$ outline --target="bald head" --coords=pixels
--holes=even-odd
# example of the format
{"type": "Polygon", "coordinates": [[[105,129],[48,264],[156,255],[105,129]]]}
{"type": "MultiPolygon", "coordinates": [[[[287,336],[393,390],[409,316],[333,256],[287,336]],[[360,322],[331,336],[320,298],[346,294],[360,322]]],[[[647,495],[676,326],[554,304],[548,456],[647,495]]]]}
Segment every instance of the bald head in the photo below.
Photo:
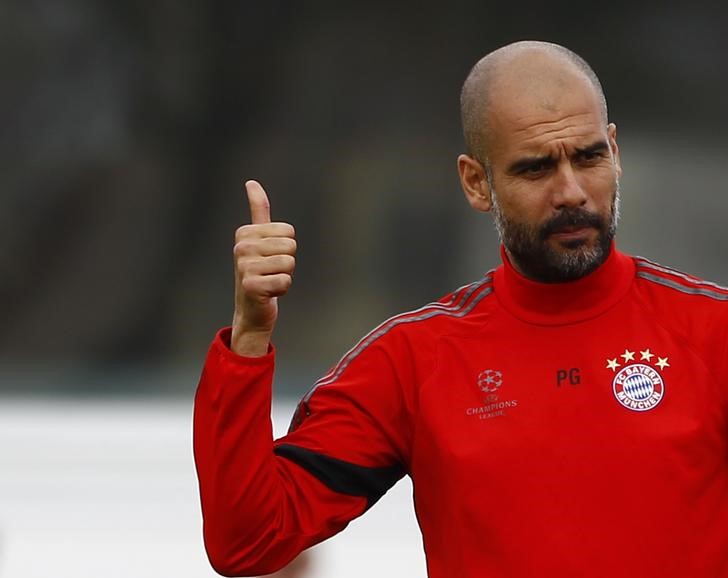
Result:
{"type": "Polygon", "coordinates": [[[520,98],[528,99],[529,106],[537,105],[550,110],[558,105],[559,95],[568,93],[575,84],[588,82],[599,103],[605,126],[607,122],[607,105],[601,85],[593,70],[585,60],[565,47],[552,43],[536,41],[521,41],[500,48],[483,57],[471,70],[463,86],[461,94],[461,116],[465,141],[469,155],[487,163],[488,149],[492,136],[492,124],[491,116],[502,102],[520,98]]]}

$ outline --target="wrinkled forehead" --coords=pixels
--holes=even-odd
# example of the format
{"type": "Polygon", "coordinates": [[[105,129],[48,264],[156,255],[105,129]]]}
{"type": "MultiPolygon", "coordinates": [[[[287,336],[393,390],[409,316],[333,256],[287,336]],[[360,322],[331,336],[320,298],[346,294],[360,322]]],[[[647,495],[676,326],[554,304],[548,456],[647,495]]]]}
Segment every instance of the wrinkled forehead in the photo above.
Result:
{"type": "Polygon", "coordinates": [[[491,135],[491,150],[541,148],[551,143],[569,143],[579,146],[590,140],[606,136],[607,127],[602,105],[596,90],[585,74],[569,67],[553,70],[547,70],[532,66],[525,66],[521,68],[513,67],[494,79],[487,111],[491,135]]]}

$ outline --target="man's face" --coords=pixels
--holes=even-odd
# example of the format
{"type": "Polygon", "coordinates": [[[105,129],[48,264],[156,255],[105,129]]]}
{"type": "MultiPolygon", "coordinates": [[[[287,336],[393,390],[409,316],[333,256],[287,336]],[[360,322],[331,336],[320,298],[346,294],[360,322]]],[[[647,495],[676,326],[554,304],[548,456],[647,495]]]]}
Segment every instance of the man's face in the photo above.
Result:
{"type": "Polygon", "coordinates": [[[526,224],[510,219],[500,208],[496,191],[492,190],[493,216],[496,228],[500,238],[518,269],[530,278],[543,282],[563,282],[577,279],[591,272],[606,260],[618,225],[620,205],[619,186],[617,181],[609,214],[606,218],[582,209],[565,210],[540,226],[526,224]],[[597,232],[596,243],[589,243],[578,235],[571,241],[567,240],[571,235],[558,233],[584,227],[591,227],[597,232]],[[565,238],[561,247],[554,248],[546,242],[553,238],[565,238]]]}
{"type": "Polygon", "coordinates": [[[502,241],[515,267],[527,277],[544,282],[561,282],[580,278],[598,267],[607,258],[618,220],[618,178],[620,173],[615,125],[606,125],[596,93],[588,81],[577,77],[567,90],[558,87],[553,91],[514,94],[491,107],[492,137],[487,150],[491,176],[490,193],[495,222],[502,241]]]}

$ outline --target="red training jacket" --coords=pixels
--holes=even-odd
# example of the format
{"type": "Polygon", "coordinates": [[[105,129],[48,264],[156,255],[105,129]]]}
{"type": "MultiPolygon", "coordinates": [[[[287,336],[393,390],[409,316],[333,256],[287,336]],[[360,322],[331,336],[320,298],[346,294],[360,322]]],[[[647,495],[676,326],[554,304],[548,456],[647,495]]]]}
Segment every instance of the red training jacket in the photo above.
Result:
{"type": "Polygon", "coordinates": [[[539,577],[642,578],[727,578],[728,569],[728,290],[642,259],[625,256],[614,248],[606,262],[592,274],[568,284],[540,284],[523,278],[508,263],[437,302],[387,320],[360,341],[301,401],[288,436],[273,441],[270,414],[274,351],[261,358],[242,358],[229,350],[230,329],[220,331],[210,349],[195,400],[194,449],[200,485],[206,547],[214,568],[225,575],[254,575],[276,571],[304,549],[336,533],[371,506],[404,474],[411,476],[430,578],[528,578],[539,577]]]}

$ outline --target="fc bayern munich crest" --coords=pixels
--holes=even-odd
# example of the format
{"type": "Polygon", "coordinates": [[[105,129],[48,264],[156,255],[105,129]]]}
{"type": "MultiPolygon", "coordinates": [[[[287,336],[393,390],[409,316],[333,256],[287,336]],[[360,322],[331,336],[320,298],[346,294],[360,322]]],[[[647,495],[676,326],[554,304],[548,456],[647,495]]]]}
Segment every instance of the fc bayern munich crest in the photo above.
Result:
{"type": "Polygon", "coordinates": [[[658,360],[654,365],[658,366],[662,370],[669,366],[668,357],[655,356],[647,349],[641,352],[641,362],[626,364],[627,361],[635,361],[634,357],[636,352],[625,350],[625,354],[607,360],[607,368],[612,369],[615,373],[612,385],[614,396],[621,405],[630,410],[642,412],[655,408],[663,399],[665,392],[665,383],[661,374],[652,364],[652,358],[657,357],[658,360]],[[618,357],[624,358],[625,366],[617,362],[618,357]]]}

